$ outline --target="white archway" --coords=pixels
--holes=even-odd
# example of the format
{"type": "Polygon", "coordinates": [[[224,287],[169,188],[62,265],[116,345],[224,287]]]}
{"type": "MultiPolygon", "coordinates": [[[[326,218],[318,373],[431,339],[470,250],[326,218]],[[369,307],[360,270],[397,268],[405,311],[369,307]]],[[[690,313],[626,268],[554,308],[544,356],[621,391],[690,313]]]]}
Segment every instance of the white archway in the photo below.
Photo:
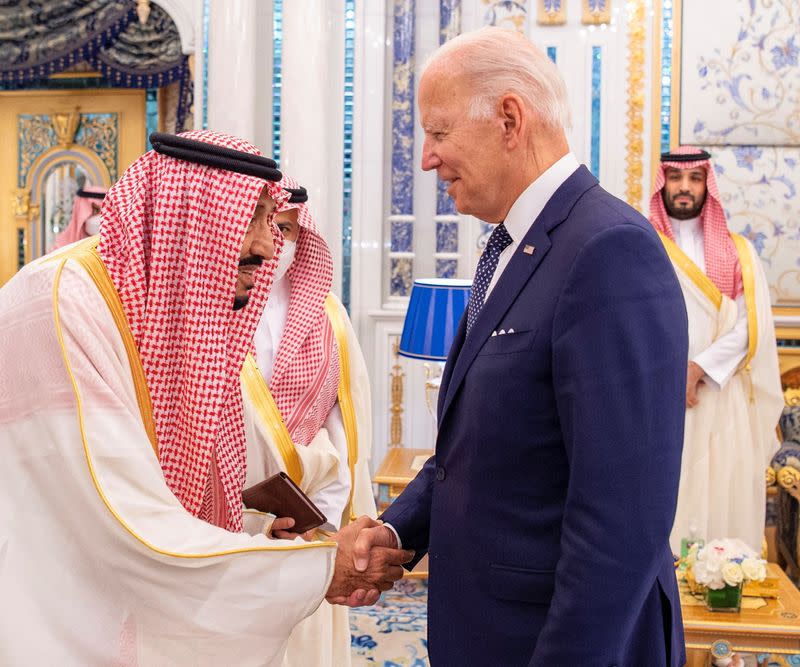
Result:
{"type": "Polygon", "coordinates": [[[197,48],[197,29],[202,19],[202,0],[156,0],[153,4],[157,4],[166,11],[175,23],[180,36],[182,51],[186,55],[194,54],[197,48]]]}

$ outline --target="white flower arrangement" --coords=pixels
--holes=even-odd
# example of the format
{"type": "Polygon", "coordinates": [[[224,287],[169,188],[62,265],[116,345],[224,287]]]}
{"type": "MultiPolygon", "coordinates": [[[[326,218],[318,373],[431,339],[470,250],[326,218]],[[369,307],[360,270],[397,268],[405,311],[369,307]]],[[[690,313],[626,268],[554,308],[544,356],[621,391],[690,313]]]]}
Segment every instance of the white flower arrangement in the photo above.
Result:
{"type": "Polygon", "coordinates": [[[766,577],[766,561],[760,558],[752,549],[739,539],[731,539],[727,538],[712,541],[702,547],[693,546],[686,559],[687,565],[691,568],[696,581],[710,589],[716,590],[721,589],[725,586],[735,586],[748,581],[763,581],[766,577]]]}

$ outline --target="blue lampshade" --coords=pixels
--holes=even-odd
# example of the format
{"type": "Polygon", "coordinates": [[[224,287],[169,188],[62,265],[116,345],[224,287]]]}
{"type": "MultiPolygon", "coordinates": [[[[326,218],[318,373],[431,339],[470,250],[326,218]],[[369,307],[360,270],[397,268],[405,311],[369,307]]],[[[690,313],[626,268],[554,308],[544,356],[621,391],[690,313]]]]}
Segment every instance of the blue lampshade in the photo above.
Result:
{"type": "Polygon", "coordinates": [[[437,361],[445,361],[470,295],[471,282],[466,280],[448,279],[425,279],[415,281],[412,290],[399,346],[398,353],[406,357],[437,361]]]}

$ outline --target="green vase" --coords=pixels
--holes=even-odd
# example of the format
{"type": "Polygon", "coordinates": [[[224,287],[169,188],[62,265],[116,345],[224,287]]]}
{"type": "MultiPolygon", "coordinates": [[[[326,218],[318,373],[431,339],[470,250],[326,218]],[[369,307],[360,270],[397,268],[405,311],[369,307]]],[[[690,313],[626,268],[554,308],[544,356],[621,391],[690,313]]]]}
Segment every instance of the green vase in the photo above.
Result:
{"type": "Polygon", "coordinates": [[[705,598],[707,609],[711,611],[731,612],[738,613],[741,608],[742,585],[741,583],[736,586],[731,586],[727,585],[720,589],[707,589],[705,598]]]}

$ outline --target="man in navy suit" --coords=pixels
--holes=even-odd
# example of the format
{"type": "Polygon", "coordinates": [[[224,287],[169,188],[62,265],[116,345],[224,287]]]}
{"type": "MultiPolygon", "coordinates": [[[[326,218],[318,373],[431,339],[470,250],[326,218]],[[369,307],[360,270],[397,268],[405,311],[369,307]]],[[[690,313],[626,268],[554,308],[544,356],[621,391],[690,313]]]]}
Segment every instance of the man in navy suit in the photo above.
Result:
{"type": "Polygon", "coordinates": [[[687,322],[681,289],[662,245],[645,217],[605,191],[569,150],[563,128],[570,123],[565,85],[555,66],[522,35],[493,27],[456,37],[435,53],[420,82],[419,103],[425,138],[421,168],[438,172],[460,211],[496,225],[478,265],[469,304],[447,361],[439,397],[439,430],[435,454],[382,518],[389,525],[362,530],[355,551],[356,567],[363,568],[371,546],[381,544],[416,550],[414,564],[426,552],[430,555],[429,648],[433,665],[646,667],[684,665],[681,613],[669,539],[678,491],[684,417],[687,322]]]}

